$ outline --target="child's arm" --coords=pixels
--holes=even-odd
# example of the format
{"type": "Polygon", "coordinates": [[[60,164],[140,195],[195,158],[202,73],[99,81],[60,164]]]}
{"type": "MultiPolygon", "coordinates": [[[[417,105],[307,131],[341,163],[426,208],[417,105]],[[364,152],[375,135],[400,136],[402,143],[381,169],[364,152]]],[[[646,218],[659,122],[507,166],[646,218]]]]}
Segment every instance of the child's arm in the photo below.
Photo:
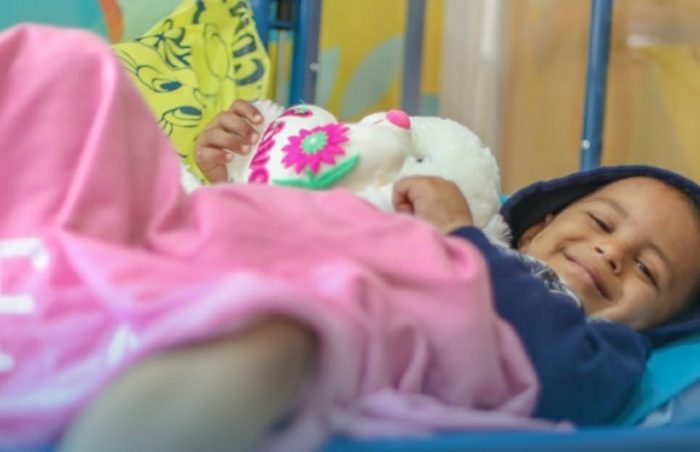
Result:
{"type": "Polygon", "coordinates": [[[553,293],[545,287],[544,283],[531,274],[518,257],[506,254],[492,245],[481,231],[473,227],[464,227],[452,232],[452,235],[464,238],[477,246],[485,256],[489,266],[497,312],[516,329],[538,374],[542,393],[534,416],[557,420],[571,420],[580,424],[599,424],[610,422],[625,404],[643,374],[650,346],[642,335],[623,325],[601,321],[588,321],[581,309],[564,294],[553,293]]]}
{"type": "Polygon", "coordinates": [[[260,137],[255,128],[263,123],[263,117],[256,107],[249,102],[237,99],[228,110],[220,113],[204,129],[195,144],[195,160],[199,168],[210,183],[225,182],[227,178],[226,164],[233,159],[234,154],[246,155],[260,137]]]}
{"type": "Polygon", "coordinates": [[[533,276],[517,256],[505,254],[493,245],[480,230],[472,226],[470,207],[454,183],[438,178],[418,176],[399,181],[395,186],[394,203],[397,210],[417,216],[429,222],[442,231],[467,239],[480,249],[488,262],[497,312],[516,329],[537,372],[541,386],[541,395],[535,416],[557,420],[567,419],[582,424],[598,424],[611,421],[628,399],[644,371],[649,345],[643,337],[626,326],[600,321],[588,322],[583,311],[567,295],[552,293],[540,280],[533,276]]]}

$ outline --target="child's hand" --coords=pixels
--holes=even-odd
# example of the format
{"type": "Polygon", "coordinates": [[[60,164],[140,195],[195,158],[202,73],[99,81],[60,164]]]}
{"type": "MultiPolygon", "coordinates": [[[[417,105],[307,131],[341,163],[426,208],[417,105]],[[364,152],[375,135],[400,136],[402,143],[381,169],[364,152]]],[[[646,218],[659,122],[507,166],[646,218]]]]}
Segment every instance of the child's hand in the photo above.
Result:
{"type": "Polygon", "coordinates": [[[473,221],[469,205],[456,184],[452,182],[439,177],[427,176],[412,176],[400,180],[394,185],[393,204],[397,211],[410,214],[428,221],[445,234],[460,227],[472,225],[473,221]]]}
{"type": "Polygon", "coordinates": [[[250,152],[251,146],[257,142],[259,137],[255,127],[263,123],[263,115],[249,102],[241,100],[236,100],[229,109],[216,116],[205,128],[195,143],[195,160],[198,166],[207,179],[213,183],[227,181],[226,164],[233,159],[235,154],[244,155],[250,152]]]}

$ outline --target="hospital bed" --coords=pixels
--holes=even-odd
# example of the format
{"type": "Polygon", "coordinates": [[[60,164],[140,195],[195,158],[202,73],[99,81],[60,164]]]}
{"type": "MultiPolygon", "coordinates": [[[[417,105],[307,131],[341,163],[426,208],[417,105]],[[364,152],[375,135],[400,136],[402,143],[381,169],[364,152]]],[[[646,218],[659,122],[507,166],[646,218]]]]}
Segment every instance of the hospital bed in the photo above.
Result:
{"type": "MultiPolygon", "coordinates": [[[[616,450],[655,451],[666,449],[676,451],[700,451],[700,407],[700,394],[697,383],[700,378],[700,363],[696,364],[700,355],[700,335],[689,339],[681,347],[674,345],[665,350],[657,350],[650,361],[650,370],[635,396],[636,400],[620,417],[618,426],[602,428],[588,428],[569,433],[552,433],[485,431],[446,433],[424,438],[369,440],[362,441],[345,438],[335,438],[327,444],[325,450],[333,452],[358,451],[447,451],[468,450],[491,451],[611,451],[616,450]],[[659,417],[665,414],[657,408],[674,401],[681,394],[695,394],[695,398],[685,398],[687,411],[692,412],[684,418],[685,425],[666,426],[662,428],[641,428],[636,426],[654,411],[659,417]],[[688,388],[696,388],[694,393],[688,392],[688,388]]],[[[289,102],[314,102],[322,0],[250,0],[261,37],[266,40],[271,30],[287,30],[294,37],[289,102]]],[[[590,32],[583,128],[580,153],[581,169],[588,169],[600,165],[605,107],[605,93],[613,0],[591,0],[590,32]]],[[[422,58],[422,35],[425,0],[407,0],[407,9],[404,72],[406,76],[402,86],[402,106],[407,112],[416,113],[420,69],[422,58]]]]}
{"type": "MultiPolygon", "coordinates": [[[[620,416],[619,426],[580,429],[572,433],[508,432],[503,431],[446,433],[425,438],[368,440],[337,438],[329,442],[326,448],[327,452],[400,451],[458,451],[467,450],[490,451],[615,451],[624,450],[647,451],[671,450],[676,451],[700,451],[700,391],[697,382],[700,377],[700,365],[689,365],[687,358],[700,357],[700,335],[681,344],[655,351],[644,379],[633,401],[620,416]],[[685,417],[669,427],[643,428],[635,426],[645,419],[664,416],[671,420],[675,414],[668,412],[679,397],[684,397],[685,417]]],[[[294,37],[290,94],[290,101],[314,101],[322,0],[251,0],[260,34],[265,40],[271,30],[277,28],[291,31],[294,37]],[[285,21],[274,16],[278,3],[287,3],[293,11],[285,21]]],[[[583,171],[600,166],[603,144],[603,133],[613,0],[591,0],[588,55],[582,134],[580,148],[580,167],[583,171]]],[[[422,51],[423,18],[426,0],[407,0],[404,76],[401,94],[402,109],[416,114],[422,51]]]]}

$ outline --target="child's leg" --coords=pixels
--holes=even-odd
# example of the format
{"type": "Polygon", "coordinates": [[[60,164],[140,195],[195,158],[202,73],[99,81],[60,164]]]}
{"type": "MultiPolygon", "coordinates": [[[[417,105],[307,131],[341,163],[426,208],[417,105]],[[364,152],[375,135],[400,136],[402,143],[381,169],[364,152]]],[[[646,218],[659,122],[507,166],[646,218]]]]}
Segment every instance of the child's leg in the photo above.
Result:
{"type": "MultiPolygon", "coordinates": [[[[80,251],[86,243],[99,243],[117,249],[141,246],[150,237],[178,222],[179,207],[184,205],[179,186],[178,162],[167,139],[110,49],[98,38],[84,32],[24,26],[0,35],[0,129],[2,161],[0,168],[0,237],[50,238],[60,258],[50,263],[51,275],[31,283],[38,287],[36,323],[50,328],[32,333],[22,326],[8,351],[6,343],[0,344],[3,353],[12,353],[14,369],[2,377],[6,388],[19,388],[16,400],[22,400],[24,388],[40,366],[25,363],[49,361],[59,376],[76,369],[77,342],[94,340],[89,333],[76,332],[53,352],[49,339],[77,323],[62,321],[74,311],[88,319],[101,309],[90,282],[79,280],[86,290],[77,290],[79,273],[101,281],[105,274],[75,270],[61,253],[69,254],[85,264],[90,255],[80,251]],[[89,300],[99,306],[79,312],[89,300]],[[59,295],[45,294],[54,288],[59,295]]],[[[268,425],[289,409],[303,381],[314,350],[313,340],[304,328],[283,321],[268,321],[242,333],[186,347],[146,359],[109,384],[69,428],[61,449],[89,451],[202,451],[249,447],[268,425]]],[[[57,420],[85,398],[84,388],[71,388],[73,397],[29,414],[21,403],[3,408],[4,420],[16,415],[25,430],[41,440],[63,427],[57,420]]],[[[0,328],[13,323],[13,317],[2,316],[0,328]]],[[[91,378],[101,378],[99,371],[84,373],[91,378]]],[[[4,337],[13,336],[9,328],[4,337]]]]}
{"type": "Polygon", "coordinates": [[[270,425],[290,411],[310,369],[314,352],[314,340],[311,333],[301,325],[282,319],[267,319],[240,333],[163,353],[137,364],[108,386],[102,393],[83,413],[67,434],[59,450],[63,452],[124,452],[223,451],[250,450],[270,425]]]}

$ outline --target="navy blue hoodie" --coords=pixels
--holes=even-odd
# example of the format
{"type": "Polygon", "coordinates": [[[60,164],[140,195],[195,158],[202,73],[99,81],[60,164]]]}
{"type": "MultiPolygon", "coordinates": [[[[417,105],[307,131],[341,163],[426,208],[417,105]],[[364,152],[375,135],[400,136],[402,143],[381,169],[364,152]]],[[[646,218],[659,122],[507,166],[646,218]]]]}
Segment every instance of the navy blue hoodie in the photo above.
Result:
{"type": "MultiPolygon", "coordinates": [[[[608,322],[587,320],[583,311],[567,294],[549,288],[515,253],[506,252],[490,243],[481,231],[474,227],[463,227],[451,233],[473,243],[481,250],[489,266],[496,307],[500,315],[516,329],[539,377],[542,392],[534,416],[552,420],[569,420],[582,425],[593,425],[611,422],[626,403],[644,372],[647,358],[652,347],[666,344],[691,332],[700,331],[700,298],[687,310],[662,326],[639,332],[623,325],[608,322]]],[[[523,232],[550,213],[557,213],[576,200],[615,180],[638,176],[652,177],[671,185],[687,195],[696,207],[700,206],[700,185],[673,172],[646,166],[618,166],[600,168],[530,185],[515,193],[502,207],[502,214],[511,227],[513,234],[512,245],[516,244],[523,232]]]]}

